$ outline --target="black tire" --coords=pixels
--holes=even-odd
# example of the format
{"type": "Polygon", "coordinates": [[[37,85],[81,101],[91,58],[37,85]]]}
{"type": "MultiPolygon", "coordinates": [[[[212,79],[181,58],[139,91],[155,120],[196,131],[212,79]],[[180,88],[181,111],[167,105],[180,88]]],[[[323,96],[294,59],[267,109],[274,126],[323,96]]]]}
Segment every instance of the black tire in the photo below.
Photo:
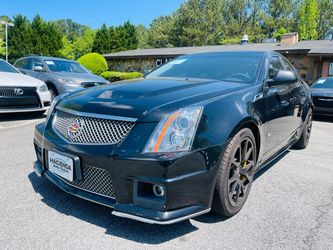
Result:
{"type": "Polygon", "coordinates": [[[304,149],[308,146],[312,130],[313,110],[311,109],[310,109],[307,115],[300,139],[295,143],[293,147],[296,148],[300,149],[304,149]]]}
{"type": "Polygon", "coordinates": [[[52,86],[48,85],[48,89],[50,93],[51,97],[51,101],[53,101],[53,100],[58,94],[57,90],[52,86]]]}
{"type": "Polygon", "coordinates": [[[212,211],[223,216],[230,217],[239,212],[245,203],[251,188],[253,180],[256,164],[256,144],[254,136],[251,130],[247,128],[244,128],[237,133],[230,141],[225,151],[222,155],[222,159],[219,167],[212,206],[212,211]]]}

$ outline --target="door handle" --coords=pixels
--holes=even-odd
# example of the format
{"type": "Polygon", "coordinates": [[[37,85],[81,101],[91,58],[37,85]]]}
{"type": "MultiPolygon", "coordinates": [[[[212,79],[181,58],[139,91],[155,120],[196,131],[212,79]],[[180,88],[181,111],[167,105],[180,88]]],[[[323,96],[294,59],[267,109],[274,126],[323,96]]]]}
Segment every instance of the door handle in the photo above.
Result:
{"type": "Polygon", "coordinates": [[[297,99],[295,98],[297,97],[293,97],[291,98],[290,99],[290,103],[295,103],[297,99]]]}

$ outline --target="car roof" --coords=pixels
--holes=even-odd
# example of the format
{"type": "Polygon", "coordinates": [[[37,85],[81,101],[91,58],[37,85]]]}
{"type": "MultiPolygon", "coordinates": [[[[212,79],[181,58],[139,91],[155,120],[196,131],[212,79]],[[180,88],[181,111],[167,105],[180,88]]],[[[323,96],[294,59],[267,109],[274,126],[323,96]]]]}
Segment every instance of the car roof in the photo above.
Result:
{"type": "Polygon", "coordinates": [[[258,50],[246,51],[240,51],[234,50],[236,51],[219,51],[205,52],[201,52],[188,54],[184,54],[183,56],[190,55],[210,55],[227,54],[253,54],[255,53],[260,54],[275,53],[271,51],[262,51],[258,50]]]}
{"type": "Polygon", "coordinates": [[[48,56],[32,55],[28,55],[30,56],[26,56],[18,59],[19,60],[27,58],[39,58],[43,60],[56,60],[69,61],[73,62],[73,60],[70,60],[65,58],[53,57],[48,56]]]}

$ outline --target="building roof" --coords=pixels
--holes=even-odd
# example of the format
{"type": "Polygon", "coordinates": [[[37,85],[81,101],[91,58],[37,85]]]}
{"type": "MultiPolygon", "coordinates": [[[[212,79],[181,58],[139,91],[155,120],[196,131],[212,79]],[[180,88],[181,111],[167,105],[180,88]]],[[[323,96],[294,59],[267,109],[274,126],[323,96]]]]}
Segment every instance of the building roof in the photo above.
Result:
{"type": "Polygon", "coordinates": [[[185,54],[196,53],[212,52],[219,51],[246,51],[250,50],[259,51],[275,51],[283,53],[300,53],[312,55],[333,55],[333,42],[329,40],[312,40],[310,41],[300,41],[295,44],[291,45],[282,45],[279,43],[253,43],[241,45],[238,44],[234,45],[218,45],[210,46],[188,47],[159,48],[130,50],[107,54],[104,54],[104,57],[108,59],[120,59],[133,58],[156,57],[173,57],[185,54]]]}

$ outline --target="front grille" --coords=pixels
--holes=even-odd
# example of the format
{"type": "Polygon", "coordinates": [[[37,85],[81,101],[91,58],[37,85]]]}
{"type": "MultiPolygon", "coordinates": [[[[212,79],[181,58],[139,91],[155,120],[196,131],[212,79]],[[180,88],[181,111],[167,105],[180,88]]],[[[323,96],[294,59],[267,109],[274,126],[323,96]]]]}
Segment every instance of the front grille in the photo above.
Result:
{"type": "Polygon", "coordinates": [[[41,107],[41,104],[38,95],[36,91],[36,87],[16,87],[0,86],[0,108],[12,109],[21,108],[37,108],[41,107]],[[20,94],[15,93],[15,89],[21,91],[20,94]]]}
{"type": "Polygon", "coordinates": [[[82,181],[69,181],[63,178],[60,178],[63,180],[67,183],[73,186],[89,192],[113,198],[115,198],[115,194],[114,194],[111,176],[107,170],[102,169],[87,165],[82,166],[82,181]]]}
{"type": "Polygon", "coordinates": [[[313,97],[313,101],[314,105],[318,107],[329,108],[333,108],[333,97],[313,97]]]}
{"type": "Polygon", "coordinates": [[[23,87],[5,86],[0,86],[0,96],[5,97],[25,96],[35,96],[36,94],[36,87],[23,87]],[[19,89],[23,90],[23,94],[21,95],[19,95],[15,94],[15,89],[19,89]]]}
{"type": "Polygon", "coordinates": [[[120,121],[111,119],[99,118],[82,115],[72,114],[58,109],[54,118],[53,125],[54,129],[63,137],[68,141],[72,143],[85,144],[114,144],[118,143],[123,140],[133,127],[135,123],[127,121],[120,121]]]}
{"type": "Polygon", "coordinates": [[[106,84],[102,82],[84,82],[80,84],[82,85],[81,86],[84,88],[88,88],[98,86],[106,84]]]}

